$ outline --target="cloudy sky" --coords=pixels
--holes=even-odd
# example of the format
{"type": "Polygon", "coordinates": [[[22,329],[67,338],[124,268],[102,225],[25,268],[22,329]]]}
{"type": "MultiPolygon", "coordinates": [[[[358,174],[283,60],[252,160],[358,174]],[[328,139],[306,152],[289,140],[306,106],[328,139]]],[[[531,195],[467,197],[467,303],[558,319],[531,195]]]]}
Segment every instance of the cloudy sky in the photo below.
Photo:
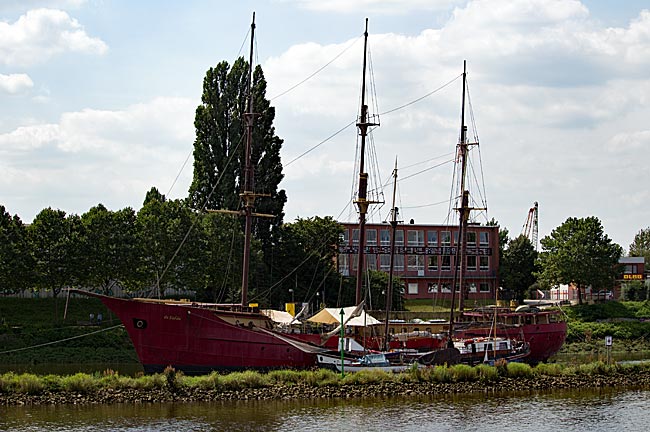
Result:
{"type": "MultiPolygon", "coordinates": [[[[448,214],[453,154],[459,127],[462,61],[466,59],[473,115],[479,140],[483,172],[489,215],[517,235],[534,201],[540,204],[540,239],[571,216],[600,218],[608,235],[626,250],[638,230],[650,226],[648,165],[650,158],[650,3],[646,0],[615,2],[604,0],[282,0],[254,1],[0,0],[0,203],[27,222],[47,206],[81,214],[100,202],[114,210],[128,206],[138,209],[151,185],[173,198],[185,197],[192,175],[193,119],[206,69],[223,60],[233,61],[243,50],[253,10],[256,14],[256,61],[263,66],[268,82],[268,94],[277,110],[276,131],[284,140],[285,179],[281,185],[287,192],[286,220],[317,215],[353,220],[349,207],[357,139],[353,125],[300,158],[295,159],[354,121],[358,111],[364,19],[368,16],[374,88],[382,125],[372,133],[381,181],[388,182],[396,156],[400,167],[399,200],[403,219],[424,223],[444,223],[448,214]],[[327,67],[291,91],[285,92],[329,63],[327,67]],[[428,97],[399,110],[388,112],[431,93],[428,97]]],[[[386,217],[387,203],[376,218],[386,217]]],[[[384,194],[388,202],[392,194],[389,186],[384,194]]]]}

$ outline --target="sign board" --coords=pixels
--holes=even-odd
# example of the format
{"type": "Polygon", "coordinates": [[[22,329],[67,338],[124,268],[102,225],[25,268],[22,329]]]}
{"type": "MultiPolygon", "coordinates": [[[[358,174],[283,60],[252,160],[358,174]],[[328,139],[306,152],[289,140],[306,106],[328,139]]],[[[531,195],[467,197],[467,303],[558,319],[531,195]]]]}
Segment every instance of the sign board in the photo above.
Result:
{"type": "Polygon", "coordinates": [[[611,347],[613,342],[613,340],[612,336],[605,336],[605,344],[607,347],[611,347]]]}

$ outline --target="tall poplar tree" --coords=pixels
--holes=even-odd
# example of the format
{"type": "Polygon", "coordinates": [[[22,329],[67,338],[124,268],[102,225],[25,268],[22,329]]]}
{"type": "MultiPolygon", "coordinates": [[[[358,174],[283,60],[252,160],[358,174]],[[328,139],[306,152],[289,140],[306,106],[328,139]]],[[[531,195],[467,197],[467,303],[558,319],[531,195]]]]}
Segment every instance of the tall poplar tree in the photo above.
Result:
{"type": "MultiPolygon", "coordinates": [[[[245,157],[246,129],[244,115],[247,109],[248,63],[240,57],[230,66],[225,60],[207,71],[203,83],[202,103],[197,107],[195,115],[194,170],[193,179],[189,191],[189,204],[195,208],[241,210],[239,195],[242,191],[245,157]]],[[[277,188],[283,177],[280,151],[283,140],[277,136],[273,125],[275,110],[266,98],[266,82],[261,66],[254,69],[252,88],[255,117],[253,130],[251,159],[255,170],[254,192],[270,196],[256,199],[255,212],[275,215],[275,218],[254,218],[252,230],[253,234],[261,243],[265,254],[271,247],[274,230],[281,225],[284,216],[283,209],[287,199],[285,191],[277,188]]]]}

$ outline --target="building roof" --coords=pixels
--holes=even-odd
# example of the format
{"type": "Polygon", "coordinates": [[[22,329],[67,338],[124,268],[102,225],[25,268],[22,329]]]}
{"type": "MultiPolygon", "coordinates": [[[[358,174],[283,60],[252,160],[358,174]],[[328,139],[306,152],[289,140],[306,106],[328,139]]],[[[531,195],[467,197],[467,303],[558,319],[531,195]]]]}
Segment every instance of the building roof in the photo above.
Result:
{"type": "Polygon", "coordinates": [[[618,260],[620,264],[644,264],[644,257],[622,257],[618,260]]]}

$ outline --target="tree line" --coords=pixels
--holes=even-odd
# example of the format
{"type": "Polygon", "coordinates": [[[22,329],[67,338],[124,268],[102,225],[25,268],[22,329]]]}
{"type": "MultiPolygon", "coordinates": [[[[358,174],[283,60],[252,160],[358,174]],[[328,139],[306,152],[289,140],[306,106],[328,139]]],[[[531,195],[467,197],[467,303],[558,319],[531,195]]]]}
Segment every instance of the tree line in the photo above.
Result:
{"type": "MultiPolygon", "coordinates": [[[[511,297],[521,301],[526,297],[535,298],[537,289],[546,289],[563,284],[571,284],[577,287],[578,299],[582,304],[584,288],[591,287],[593,291],[613,289],[615,279],[620,279],[623,270],[618,261],[624,253],[622,247],[611,240],[604,231],[601,221],[596,216],[582,218],[570,217],[547,236],[541,239],[541,252],[536,251],[530,239],[523,235],[510,239],[506,228],[500,231],[500,254],[501,258],[499,272],[501,284],[511,297]]],[[[638,232],[629,248],[628,256],[644,256],[646,263],[650,262],[650,227],[638,232]]],[[[625,284],[624,298],[630,300],[645,300],[645,290],[640,282],[625,284]]]]}

